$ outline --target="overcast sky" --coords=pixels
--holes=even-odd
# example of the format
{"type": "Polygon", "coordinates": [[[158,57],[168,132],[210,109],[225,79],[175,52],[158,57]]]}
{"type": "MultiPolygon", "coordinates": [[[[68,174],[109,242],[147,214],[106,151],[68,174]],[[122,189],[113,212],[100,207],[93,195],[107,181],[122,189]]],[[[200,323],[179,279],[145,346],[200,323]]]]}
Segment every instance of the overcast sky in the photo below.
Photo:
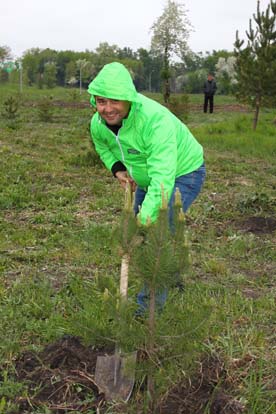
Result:
{"type": "MultiPolygon", "coordinates": [[[[150,28],[154,22],[162,13],[167,2],[166,0],[79,0],[75,1],[65,0],[0,0],[0,46],[10,46],[14,57],[20,57],[24,51],[32,47],[47,48],[58,50],[68,50],[83,51],[87,49],[93,51],[102,42],[107,42],[111,45],[116,44],[121,48],[129,47],[134,51],[141,47],[149,49],[151,37],[150,28]]],[[[241,38],[245,38],[245,31],[249,26],[249,20],[256,11],[257,5],[257,0],[184,0],[178,2],[185,5],[188,17],[194,28],[189,40],[189,46],[195,52],[203,52],[221,49],[232,50],[235,39],[235,33],[238,29],[241,38]]],[[[261,10],[265,10],[271,0],[260,0],[261,10]]]]}

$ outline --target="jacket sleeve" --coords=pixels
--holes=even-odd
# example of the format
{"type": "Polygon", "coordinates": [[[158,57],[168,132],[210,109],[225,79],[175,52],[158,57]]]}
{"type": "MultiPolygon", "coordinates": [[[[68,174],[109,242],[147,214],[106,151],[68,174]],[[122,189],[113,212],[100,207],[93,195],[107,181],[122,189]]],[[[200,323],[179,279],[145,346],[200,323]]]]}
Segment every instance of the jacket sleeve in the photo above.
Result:
{"type": "Polygon", "coordinates": [[[164,194],[169,201],[174,187],[177,163],[177,145],[175,129],[172,123],[170,126],[170,120],[166,119],[158,122],[152,129],[149,135],[147,133],[147,142],[145,142],[148,157],[147,158],[147,170],[150,180],[150,184],[148,188],[147,193],[143,202],[139,215],[142,224],[146,224],[149,219],[151,223],[157,219],[162,200],[162,189],[164,190],[164,194]]]}
{"type": "Polygon", "coordinates": [[[94,120],[94,116],[91,121],[90,129],[91,135],[92,140],[95,146],[96,151],[105,165],[108,170],[111,171],[114,164],[118,161],[114,156],[110,150],[106,142],[101,136],[99,129],[97,127],[95,119],[94,120]]]}

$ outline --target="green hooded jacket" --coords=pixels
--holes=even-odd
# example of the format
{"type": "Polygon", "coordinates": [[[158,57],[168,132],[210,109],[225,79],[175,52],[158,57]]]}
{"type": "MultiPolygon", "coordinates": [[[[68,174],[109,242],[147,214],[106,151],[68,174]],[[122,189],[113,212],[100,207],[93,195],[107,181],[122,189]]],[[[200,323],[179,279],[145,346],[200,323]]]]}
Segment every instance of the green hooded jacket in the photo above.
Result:
{"type": "Polygon", "coordinates": [[[104,66],[103,68],[90,84],[88,90],[91,95],[91,104],[95,107],[95,96],[99,96],[112,99],[130,101],[131,105],[130,112],[116,135],[107,127],[105,122],[96,111],[91,121],[91,136],[97,152],[107,168],[110,172],[114,164],[119,161],[124,164],[129,174],[140,188],[145,189],[147,193],[142,205],[139,215],[142,223],[146,225],[148,217],[152,223],[156,220],[161,204],[161,187],[170,198],[175,182],[175,178],[189,173],[199,168],[203,163],[203,149],[193,136],[187,127],[165,107],[153,100],[148,98],[137,92],[127,69],[120,63],[114,62],[104,66]]]}

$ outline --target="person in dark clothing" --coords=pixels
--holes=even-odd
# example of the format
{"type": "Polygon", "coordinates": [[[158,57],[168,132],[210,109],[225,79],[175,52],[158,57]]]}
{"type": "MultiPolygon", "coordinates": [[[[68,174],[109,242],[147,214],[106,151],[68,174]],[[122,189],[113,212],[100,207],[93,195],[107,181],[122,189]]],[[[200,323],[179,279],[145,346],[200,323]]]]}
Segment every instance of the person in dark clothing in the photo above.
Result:
{"type": "Polygon", "coordinates": [[[203,88],[204,94],[204,113],[207,113],[208,105],[209,102],[209,112],[212,113],[213,113],[214,101],[214,96],[217,88],[216,83],[212,74],[210,73],[209,72],[207,79],[204,83],[204,90],[203,88]]]}

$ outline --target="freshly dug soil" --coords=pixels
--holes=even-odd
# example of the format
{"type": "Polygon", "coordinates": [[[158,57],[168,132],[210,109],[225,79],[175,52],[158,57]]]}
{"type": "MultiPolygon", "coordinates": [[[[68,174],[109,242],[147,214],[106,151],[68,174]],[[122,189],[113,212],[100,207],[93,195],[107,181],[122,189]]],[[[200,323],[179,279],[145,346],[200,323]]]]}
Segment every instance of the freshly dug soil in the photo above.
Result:
{"type": "Polygon", "coordinates": [[[228,381],[226,372],[223,363],[217,358],[207,358],[202,362],[196,375],[190,380],[185,380],[170,391],[168,395],[159,408],[159,414],[204,414],[209,407],[209,414],[240,414],[244,413],[245,407],[239,401],[232,397],[230,393],[231,385],[228,381]]]}
{"type": "MultiPolygon", "coordinates": [[[[51,414],[92,413],[98,414],[107,412],[107,408],[104,395],[100,393],[94,379],[97,356],[107,353],[111,354],[115,351],[111,349],[97,349],[91,346],[85,347],[77,337],[66,335],[58,341],[45,347],[43,351],[37,354],[33,352],[27,352],[21,355],[16,362],[17,381],[28,384],[28,398],[20,397],[16,402],[19,408],[14,414],[27,414],[46,406],[51,414]]],[[[223,363],[218,359],[210,358],[203,361],[200,365],[198,371],[191,380],[184,379],[172,389],[168,393],[158,404],[156,408],[156,414],[203,414],[208,406],[211,414],[240,414],[244,412],[244,408],[240,402],[231,397],[223,363]]],[[[133,402],[137,403],[137,414],[144,414],[142,404],[133,391],[133,402]]],[[[114,406],[114,413],[127,413],[127,404],[114,406]]]]}
{"type": "Polygon", "coordinates": [[[239,226],[242,230],[256,234],[268,234],[273,233],[276,229],[276,219],[272,217],[263,217],[253,216],[245,219],[243,222],[239,223],[239,226]]]}
{"type": "Polygon", "coordinates": [[[84,347],[78,338],[70,336],[64,336],[62,339],[55,343],[49,345],[40,353],[26,352],[16,362],[17,381],[23,381],[28,384],[29,394],[33,397],[26,399],[21,397],[17,402],[20,408],[18,414],[24,412],[31,413],[34,407],[39,407],[45,404],[53,413],[88,412],[101,406],[104,402],[104,395],[100,394],[97,386],[94,381],[94,376],[96,364],[97,356],[105,354],[105,350],[97,349],[90,347],[84,347]]]}

